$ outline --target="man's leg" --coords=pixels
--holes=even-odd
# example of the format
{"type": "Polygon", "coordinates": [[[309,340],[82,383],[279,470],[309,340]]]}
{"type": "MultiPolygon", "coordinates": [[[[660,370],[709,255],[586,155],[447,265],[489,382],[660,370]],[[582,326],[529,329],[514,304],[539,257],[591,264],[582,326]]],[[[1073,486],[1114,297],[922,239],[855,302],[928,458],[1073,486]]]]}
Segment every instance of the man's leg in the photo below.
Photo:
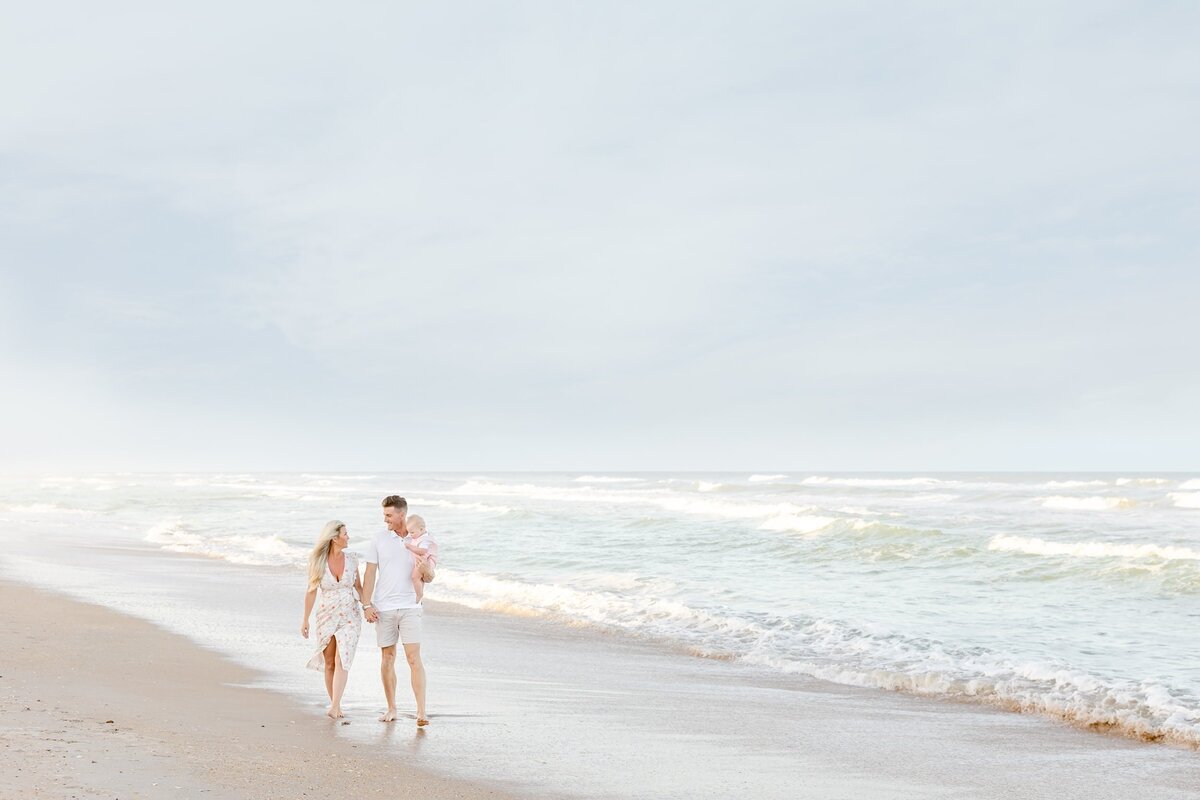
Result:
{"type": "Polygon", "coordinates": [[[417,725],[422,726],[428,723],[425,710],[425,699],[426,677],[420,653],[420,643],[403,644],[405,653],[410,669],[411,684],[416,704],[417,725]]]}
{"type": "Polygon", "coordinates": [[[396,651],[396,644],[381,648],[381,674],[387,706],[385,713],[380,717],[380,721],[388,722],[396,720],[396,707],[395,696],[397,681],[395,669],[396,651]]]}

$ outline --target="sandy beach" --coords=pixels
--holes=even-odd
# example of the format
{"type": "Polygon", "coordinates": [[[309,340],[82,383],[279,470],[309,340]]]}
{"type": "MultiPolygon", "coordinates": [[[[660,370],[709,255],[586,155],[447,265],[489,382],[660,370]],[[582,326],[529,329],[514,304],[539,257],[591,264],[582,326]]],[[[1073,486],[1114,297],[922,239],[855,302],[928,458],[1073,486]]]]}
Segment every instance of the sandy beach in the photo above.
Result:
{"type": "MultiPolygon", "coordinates": [[[[0,734],[6,767],[0,774],[0,796],[42,798],[144,798],[186,797],[241,798],[359,797],[502,798],[510,796],[496,789],[438,776],[405,764],[400,757],[380,759],[360,744],[337,737],[337,725],[275,693],[246,687],[254,673],[147,622],[27,587],[1,583],[0,606],[20,611],[0,621],[0,647],[4,654],[0,676],[0,734]]],[[[421,737],[408,719],[388,731],[397,740],[421,737]]]]}
{"type": "MultiPolygon", "coordinates": [[[[914,798],[932,797],[1123,798],[1151,795],[1169,800],[1193,798],[1200,784],[1200,760],[1193,751],[1086,732],[1033,716],[785,677],[772,678],[727,662],[701,659],[624,637],[538,620],[496,616],[442,603],[429,608],[438,646],[431,667],[431,730],[419,734],[408,719],[383,727],[360,701],[347,703],[351,724],[343,727],[321,717],[319,678],[314,673],[312,702],[304,704],[257,686],[254,672],[146,622],[17,584],[0,584],[3,607],[25,610],[1,625],[4,759],[13,766],[0,779],[3,796],[156,798],[163,797],[296,798],[350,792],[359,797],[690,797],[702,786],[713,797],[914,798]],[[495,775],[487,785],[466,776],[495,775]]],[[[355,669],[371,693],[376,662],[366,646],[355,669]]]]}

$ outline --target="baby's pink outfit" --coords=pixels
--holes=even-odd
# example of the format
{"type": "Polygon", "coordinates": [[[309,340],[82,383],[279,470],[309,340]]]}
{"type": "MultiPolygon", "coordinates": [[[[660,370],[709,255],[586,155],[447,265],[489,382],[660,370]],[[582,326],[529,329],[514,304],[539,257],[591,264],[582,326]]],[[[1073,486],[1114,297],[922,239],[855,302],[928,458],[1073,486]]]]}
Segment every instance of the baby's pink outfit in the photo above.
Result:
{"type": "Polygon", "coordinates": [[[427,532],[418,538],[410,535],[411,542],[405,542],[410,550],[421,550],[426,557],[428,562],[431,567],[436,567],[438,555],[438,546],[435,540],[427,532]]]}

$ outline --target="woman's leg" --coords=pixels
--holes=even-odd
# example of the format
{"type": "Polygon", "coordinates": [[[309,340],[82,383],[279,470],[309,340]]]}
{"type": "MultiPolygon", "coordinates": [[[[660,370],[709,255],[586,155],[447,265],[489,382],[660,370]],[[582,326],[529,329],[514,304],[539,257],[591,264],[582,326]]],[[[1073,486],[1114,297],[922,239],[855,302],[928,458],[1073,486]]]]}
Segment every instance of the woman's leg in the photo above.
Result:
{"type": "MultiPolygon", "coordinates": [[[[344,716],[340,708],[340,704],[348,679],[348,671],[344,668],[341,657],[336,653],[336,644],[334,656],[335,670],[332,684],[331,697],[332,702],[329,715],[336,719],[344,716]]],[[[336,643],[336,636],[330,638],[336,643]]]]}
{"type": "Polygon", "coordinates": [[[333,698],[335,673],[338,660],[336,649],[336,637],[331,636],[329,641],[322,653],[324,660],[324,676],[327,693],[332,702],[333,698]]]}

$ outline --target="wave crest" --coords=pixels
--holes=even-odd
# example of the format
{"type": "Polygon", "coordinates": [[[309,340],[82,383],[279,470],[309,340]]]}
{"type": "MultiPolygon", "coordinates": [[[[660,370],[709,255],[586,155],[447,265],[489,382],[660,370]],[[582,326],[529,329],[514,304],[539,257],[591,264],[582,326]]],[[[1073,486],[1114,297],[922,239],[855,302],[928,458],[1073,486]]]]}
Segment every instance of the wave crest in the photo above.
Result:
{"type": "Polygon", "coordinates": [[[1001,534],[992,538],[988,544],[988,549],[993,551],[1018,552],[1031,555],[1076,557],[1083,558],[1114,558],[1200,561],[1200,551],[1184,547],[1164,546],[1153,544],[1119,544],[1093,541],[1075,542],[1050,542],[1036,537],[1024,537],[1001,534]]]}
{"type": "Polygon", "coordinates": [[[1200,508],[1200,492],[1173,492],[1168,495],[1176,507],[1193,509],[1194,508],[1200,508]]]}
{"type": "Polygon", "coordinates": [[[1058,510],[1075,510],[1098,511],[1126,509],[1133,507],[1136,502],[1128,498],[1120,497],[1092,496],[1084,497],[1061,496],[1040,497],[1041,505],[1046,508],[1058,510]]]}
{"type": "Polygon", "coordinates": [[[948,486],[959,485],[960,481],[950,481],[929,477],[895,478],[836,478],[824,476],[811,476],[800,481],[801,485],[823,485],[844,487],[879,488],[897,488],[921,486],[948,486]]]}
{"type": "Polygon", "coordinates": [[[226,535],[211,536],[190,528],[178,520],[169,520],[154,526],[144,534],[144,541],[158,545],[165,551],[219,559],[235,564],[261,566],[302,566],[307,562],[308,550],[286,542],[278,536],[226,535]]]}

